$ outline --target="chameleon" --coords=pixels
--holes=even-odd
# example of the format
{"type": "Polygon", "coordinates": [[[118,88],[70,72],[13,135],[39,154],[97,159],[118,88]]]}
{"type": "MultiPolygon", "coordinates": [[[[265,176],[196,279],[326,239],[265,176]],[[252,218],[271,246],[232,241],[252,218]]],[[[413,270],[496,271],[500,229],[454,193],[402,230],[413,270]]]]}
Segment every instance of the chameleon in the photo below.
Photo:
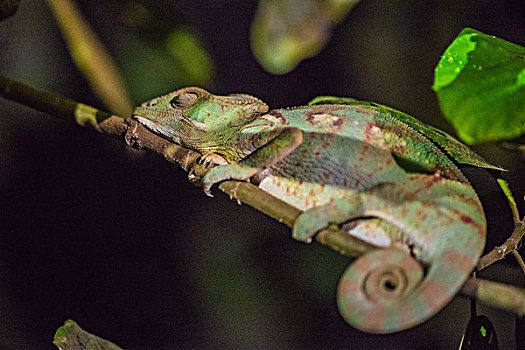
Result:
{"type": "Polygon", "coordinates": [[[413,127],[418,121],[389,107],[347,99],[342,104],[328,98],[327,103],[269,110],[267,103],[247,94],[214,95],[198,87],[187,87],[149,101],[134,109],[133,117],[151,131],[172,142],[201,153],[198,163],[206,170],[201,172],[189,171],[190,180],[198,180],[208,195],[214,184],[230,179],[250,181],[265,191],[302,211],[292,227],[292,238],[309,243],[321,229],[336,225],[347,233],[372,244],[377,248],[359,257],[345,270],[338,284],[337,302],[340,313],[347,323],[363,331],[373,333],[390,333],[405,330],[423,322],[433,316],[453,298],[474,269],[485,244],[486,224],[483,208],[475,191],[448,152],[422,132],[413,127]]]}

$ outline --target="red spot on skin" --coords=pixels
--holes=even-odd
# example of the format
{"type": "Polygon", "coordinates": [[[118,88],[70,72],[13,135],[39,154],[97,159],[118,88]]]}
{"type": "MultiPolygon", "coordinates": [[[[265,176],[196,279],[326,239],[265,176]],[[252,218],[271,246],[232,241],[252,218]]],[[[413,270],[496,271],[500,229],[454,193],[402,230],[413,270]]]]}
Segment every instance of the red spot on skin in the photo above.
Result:
{"type": "Polygon", "coordinates": [[[425,177],[425,187],[428,188],[432,187],[434,185],[439,182],[443,180],[444,179],[439,176],[429,176],[425,177]]]}
{"type": "Polygon", "coordinates": [[[327,179],[330,178],[330,173],[326,172],[323,172],[323,176],[327,179]]]}
{"type": "Polygon", "coordinates": [[[378,168],[379,171],[382,171],[384,168],[381,164],[378,168]]]}
{"type": "Polygon", "coordinates": [[[316,194],[314,190],[312,188],[309,192],[309,196],[314,197],[316,194]]]}
{"type": "Polygon", "coordinates": [[[315,152],[315,156],[319,156],[320,154],[319,150],[318,152],[315,152]]]}
{"type": "MultiPolygon", "coordinates": [[[[475,228],[478,235],[484,239],[486,235],[485,228],[485,224],[476,221],[471,217],[467,215],[463,214],[457,210],[455,210],[455,214],[459,215],[460,219],[464,224],[472,226],[475,228]]],[[[483,212],[481,208],[479,207],[478,206],[478,211],[483,217],[483,212]]],[[[473,203],[470,205],[477,206],[477,203],[473,203]]]]}
{"type": "Polygon", "coordinates": [[[296,162],[295,166],[297,167],[301,167],[303,165],[299,162],[296,162]]]}
{"type": "Polygon", "coordinates": [[[462,222],[468,225],[474,225],[478,226],[477,225],[471,217],[466,215],[461,215],[461,218],[462,222]]]}
{"type": "Polygon", "coordinates": [[[273,110],[268,113],[269,114],[279,119],[281,125],[287,125],[289,124],[286,119],[283,115],[282,113],[281,113],[277,110],[273,110]]]}
{"type": "Polygon", "coordinates": [[[244,129],[247,129],[245,130],[255,127],[260,127],[266,125],[264,124],[257,124],[255,125],[245,126],[244,129]]]}
{"type": "Polygon", "coordinates": [[[416,214],[420,221],[423,221],[427,219],[428,215],[427,211],[423,210],[418,210],[416,214]]]}
{"type": "Polygon", "coordinates": [[[343,182],[344,187],[347,187],[348,186],[348,182],[346,178],[345,179],[344,177],[343,182]]]}
{"type": "Polygon", "coordinates": [[[316,137],[316,134],[314,133],[309,133],[310,138],[312,138],[312,139],[316,137]]]}
{"type": "Polygon", "coordinates": [[[315,114],[311,113],[307,113],[307,115],[305,119],[309,124],[314,125],[316,124],[315,119],[315,114]]]}
{"type": "Polygon", "coordinates": [[[342,128],[344,121],[344,119],[342,118],[338,118],[340,119],[334,120],[333,125],[334,126],[339,130],[342,128]]]}
{"type": "Polygon", "coordinates": [[[375,137],[372,137],[373,134],[372,129],[374,126],[375,128],[375,124],[367,121],[364,134],[365,135],[365,139],[367,142],[371,142],[369,141],[375,137]]]}

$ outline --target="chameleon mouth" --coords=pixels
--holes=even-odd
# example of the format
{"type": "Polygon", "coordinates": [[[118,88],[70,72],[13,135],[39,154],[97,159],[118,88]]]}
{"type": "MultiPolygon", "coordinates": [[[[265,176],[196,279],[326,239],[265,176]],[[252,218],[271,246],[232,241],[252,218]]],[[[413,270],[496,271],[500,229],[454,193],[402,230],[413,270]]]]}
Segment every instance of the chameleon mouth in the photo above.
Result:
{"type": "Polygon", "coordinates": [[[149,129],[153,129],[155,127],[155,123],[152,121],[144,117],[139,115],[133,114],[133,116],[132,117],[138,121],[141,124],[145,126],[149,129]]]}
{"type": "Polygon", "coordinates": [[[145,117],[138,115],[134,114],[132,117],[138,121],[139,123],[143,125],[148,129],[153,132],[172,139],[172,140],[176,140],[176,138],[174,134],[171,129],[165,126],[161,125],[160,125],[149,119],[145,117]]]}

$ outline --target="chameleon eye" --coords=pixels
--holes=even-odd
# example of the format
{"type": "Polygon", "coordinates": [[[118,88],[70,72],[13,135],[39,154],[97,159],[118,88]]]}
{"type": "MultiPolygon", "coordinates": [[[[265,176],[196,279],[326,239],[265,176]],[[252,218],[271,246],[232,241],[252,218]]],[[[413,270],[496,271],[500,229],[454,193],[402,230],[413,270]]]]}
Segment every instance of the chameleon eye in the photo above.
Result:
{"type": "Polygon", "coordinates": [[[187,93],[182,93],[173,97],[171,101],[170,100],[170,105],[174,108],[186,108],[191,106],[196,102],[198,98],[198,93],[189,92],[187,93]]]}

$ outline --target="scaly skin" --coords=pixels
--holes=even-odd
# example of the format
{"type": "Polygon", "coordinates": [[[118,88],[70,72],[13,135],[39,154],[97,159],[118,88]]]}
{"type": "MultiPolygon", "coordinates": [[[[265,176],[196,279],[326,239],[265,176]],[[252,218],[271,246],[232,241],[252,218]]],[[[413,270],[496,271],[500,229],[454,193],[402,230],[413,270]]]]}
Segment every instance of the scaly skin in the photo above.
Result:
{"type": "Polygon", "coordinates": [[[365,105],[320,105],[268,111],[268,107],[258,99],[245,95],[215,96],[199,88],[186,88],[148,102],[135,110],[134,117],[150,129],[180,145],[200,151],[204,162],[218,165],[207,172],[201,182],[207,194],[214,184],[228,179],[251,180],[259,184],[260,188],[303,211],[293,226],[293,237],[309,243],[320,229],[336,223],[349,233],[377,245],[378,249],[361,257],[350,266],[341,278],[338,291],[339,310],[347,322],[362,330],[375,333],[389,333],[409,328],[431,317],[452,299],[474,268],[484,246],[486,229],[484,213],[476,193],[451,159],[424,135],[389,113],[390,109],[369,108],[365,105]],[[430,266],[425,276],[420,264],[411,255],[430,266]]]}

